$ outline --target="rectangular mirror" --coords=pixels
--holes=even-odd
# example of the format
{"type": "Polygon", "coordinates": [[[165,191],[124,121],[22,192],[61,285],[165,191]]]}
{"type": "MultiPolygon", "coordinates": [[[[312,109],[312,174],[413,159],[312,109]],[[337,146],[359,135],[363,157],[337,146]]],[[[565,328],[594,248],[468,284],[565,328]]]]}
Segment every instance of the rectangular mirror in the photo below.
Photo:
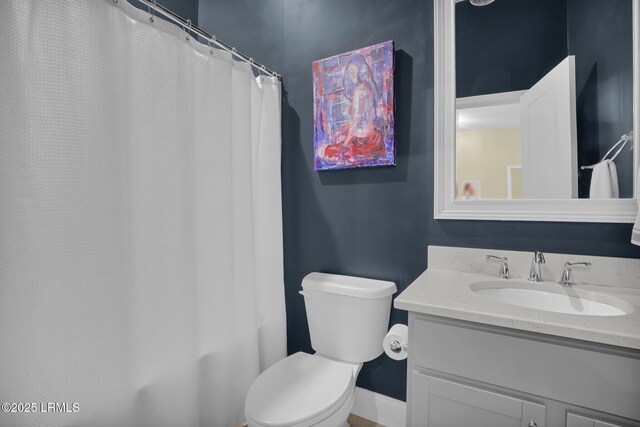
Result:
{"type": "Polygon", "coordinates": [[[634,222],[636,209],[635,185],[638,169],[638,139],[632,137],[639,124],[638,91],[638,0],[435,0],[435,90],[436,98],[435,129],[435,218],[616,222],[634,222]]]}

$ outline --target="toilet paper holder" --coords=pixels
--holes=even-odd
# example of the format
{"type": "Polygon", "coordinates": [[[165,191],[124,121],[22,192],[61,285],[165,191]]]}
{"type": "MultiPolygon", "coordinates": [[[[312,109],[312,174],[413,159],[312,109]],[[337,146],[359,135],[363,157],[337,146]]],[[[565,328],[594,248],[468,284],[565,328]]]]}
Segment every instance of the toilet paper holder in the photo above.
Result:
{"type": "Polygon", "coordinates": [[[407,358],[408,354],[408,327],[403,324],[394,324],[389,330],[383,341],[382,346],[385,353],[393,360],[403,360],[407,358]]]}
{"type": "Polygon", "coordinates": [[[408,345],[404,345],[398,340],[393,339],[389,343],[389,349],[395,353],[399,353],[404,350],[406,351],[408,349],[408,345]]]}

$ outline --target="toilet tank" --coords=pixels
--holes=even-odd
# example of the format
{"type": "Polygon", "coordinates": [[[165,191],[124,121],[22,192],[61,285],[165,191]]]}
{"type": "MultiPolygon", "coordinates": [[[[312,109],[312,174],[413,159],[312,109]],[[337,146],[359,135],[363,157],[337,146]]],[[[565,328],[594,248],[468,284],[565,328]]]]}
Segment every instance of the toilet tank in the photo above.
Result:
{"type": "Polygon", "coordinates": [[[301,293],[304,297],[312,347],[316,352],[339,360],[356,363],[366,362],[379,356],[382,352],[382,341],[387,332],[391,306],[392,296],[397,290],[393,282],[314,272],[307,275],[303,280],[301,293]]]}

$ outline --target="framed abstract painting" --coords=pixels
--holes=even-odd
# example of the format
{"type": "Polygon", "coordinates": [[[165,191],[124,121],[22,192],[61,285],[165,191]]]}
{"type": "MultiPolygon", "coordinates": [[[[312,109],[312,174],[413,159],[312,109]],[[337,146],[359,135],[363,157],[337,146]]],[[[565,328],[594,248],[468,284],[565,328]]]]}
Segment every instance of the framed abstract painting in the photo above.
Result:
{"type": "Polygon", "coordinates": [[[394,104],[394,41],[388,41],[378,44],[313,62],[314,116],[314,168],[318,171],[364,167],[388,166],[395,165],[394,104]]]}

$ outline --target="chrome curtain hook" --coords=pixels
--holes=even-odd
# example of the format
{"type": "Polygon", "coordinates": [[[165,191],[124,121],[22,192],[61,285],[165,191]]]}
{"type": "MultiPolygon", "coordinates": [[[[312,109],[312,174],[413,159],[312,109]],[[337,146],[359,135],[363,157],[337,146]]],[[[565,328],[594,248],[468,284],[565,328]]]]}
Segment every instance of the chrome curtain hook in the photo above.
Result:
{"type": "Polygon", "coordinates": [[[149,18],[150,22],[154,23],[155,14],[156,0],[152,0],[152,6],[147,5],[148,7],[148,11],[151,15],[149,18]]]}
{"type": "Polygon", "coordinates": [[[217,38],[214,34],[209,41],[210,51],[211,54],[214,54],[214,45],[217,41],[217,38]]]}
{"type": "Polygon", "coordinates": [[[253,58],[249,58],[249,63],[252,67],[253,68],[257,69],[258,73],[258,77],[261,78],[262,76],[261,72],[260,67],[257,67],[255,62],[253,58]]]}
{"type": "Polygon", "coordinates": [[[187,19],[187,25],[183,27],[183,29],[185,33],[185,40],[189,40],[190,38],[189,34],[191,30],[192,26],[191,20],[189,19],[187,19]]]}

